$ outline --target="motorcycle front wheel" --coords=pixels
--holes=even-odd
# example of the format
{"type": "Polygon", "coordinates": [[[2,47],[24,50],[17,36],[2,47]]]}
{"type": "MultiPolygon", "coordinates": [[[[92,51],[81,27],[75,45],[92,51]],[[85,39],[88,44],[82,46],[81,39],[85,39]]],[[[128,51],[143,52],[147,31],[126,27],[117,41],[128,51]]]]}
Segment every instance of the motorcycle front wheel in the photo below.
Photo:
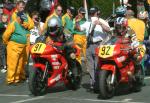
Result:
{"type": "Polygon", "coordinates": [[[29,89],[34,96],[38,96],[43,95],[46,93],[47,85],[47,80],[45,77],[44,80],[42,80],[43,76],[43,71],[39,68],[35,68],[31,70],[33,71],[30,72],[29,79],[29,89]]]}
{"type": "Polygon", "coordinates": [[[112,72],[107,70],[101,70],[99,73],[99,93],[101,98],[104,99],[108,99],[114,96],[115,90],[115,86],[111,84],[112,72]]]}

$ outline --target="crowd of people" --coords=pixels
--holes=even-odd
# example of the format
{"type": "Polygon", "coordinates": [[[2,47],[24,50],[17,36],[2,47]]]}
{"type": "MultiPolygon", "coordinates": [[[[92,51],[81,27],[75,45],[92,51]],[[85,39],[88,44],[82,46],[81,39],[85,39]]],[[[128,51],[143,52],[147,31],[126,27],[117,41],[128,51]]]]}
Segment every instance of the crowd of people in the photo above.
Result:
{"type": "MultiPolygon", "coordinates": [[[[18,1],[15,6],[10,7],[7,13],[3,12],[1,17],[0,28],[0,56],[2,72],[7,72],[6,79],[6,83],[10,85],[11,84],[19,83],[26,80],[25,69],[25,65],[27,64],[29,55],[29,47],[36,42],[37,38],[40,39],[43,35],[47,37],[46,42],[50,41],[52,39],[55,43],[55,41],[59,42],[63,41],[67,42],[71,41],[78,46],[82,52],[76,59],[82,64],[82,57],[83,55],[87,68],[88,73],[89,71],[90,77],[90,90],[93,90],[95,83],[95,77],[97,65],[97,57],[95,53],[95,48],[99,46],[101,42],[106,36],[111,35],[111,26],[109,25],[109,21],[105,20],[101,18],[101,10],[97,7],[91,7],[89,10],[89,21],[85,17],[86,11],[84,7],[80,7],[77,11],[77,15],[75,15],[76,9],[72,6],[68,6],[65,14],[63,16],[63,9],[61,5],[56,5],[53,13],[47,17],[45,23],[41,22],[40,16],[38,11],[33,11],[30,16],[24,11],[26,4],[24,1],[18,1]]],[[[139,44],[143,43],[144,39],[148,39],[149,36],[147,31],[149,27],[148,23],[149,17],[149,12],[145,8],[144,4],[144,0],[137,0],[137,12],[132,9],[132,5],[129,1],[121,2],[125,0],[120,0],[120,7],[116,8],[116,12],[113,16],[115,19],[114,23],[115,27],[114,33],[117,35],[125,36],[126,34],[131,35],[132,39],[132,44],[133,48],[137,47],[139,44]]],[[[136,56],[135,57],[138,61],[138,51],[136,56]]],[[[144,61],[143,63],[143,69],[144,67],[144,61]]]]}

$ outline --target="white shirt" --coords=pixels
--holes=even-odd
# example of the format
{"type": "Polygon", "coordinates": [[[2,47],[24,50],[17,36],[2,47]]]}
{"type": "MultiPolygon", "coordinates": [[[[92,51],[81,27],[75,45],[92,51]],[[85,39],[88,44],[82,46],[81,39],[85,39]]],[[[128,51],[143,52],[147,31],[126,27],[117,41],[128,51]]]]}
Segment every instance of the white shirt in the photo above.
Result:
{"type": "MultiPolygon", "coordinates": [[[[31,35],[30,36],[30,43],[33,44],[35,43],[36,39],[40,36],[40,32],[38,27],[36,26],[34,26],[34,28],[30,30],[31,35]]],[[[44,24],[45,23],[40,22],[40,29],[42,29],[42,28],[44,24]]]]}
{"type": "MultiPolygon", "coordinates": [[[[87,21],[83,24],[81,25],[80,26],[82,31],[85,30],[86,30],[86,36],[89,36],[87,35],[91,32],[93,25],[94,27],[94,23],[97,19],[98,20],[103,24],[106,26],[108,26],[110,28],[109,24],[104,20],[100,18],[96,17],[91,17],[91,22],[87,21]]],[[[107,37],[106,36],[104,33],[103,28],[102,29],[101,25],[96,25],[95,30],[94,28],[93,42],[97,42],[103,40],[103,38],[107,37]]]]}

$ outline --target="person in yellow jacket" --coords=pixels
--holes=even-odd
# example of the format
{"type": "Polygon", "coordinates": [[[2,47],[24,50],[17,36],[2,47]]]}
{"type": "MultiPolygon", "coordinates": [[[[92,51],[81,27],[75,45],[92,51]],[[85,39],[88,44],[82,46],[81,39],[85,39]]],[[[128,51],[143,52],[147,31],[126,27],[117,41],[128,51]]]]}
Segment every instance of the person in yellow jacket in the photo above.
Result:
{"type": "Polygon", "coordinates": [[[133,29],[137,37],[138,41],[142,43],[144,41],[145,29],[145,23],[141,20],[134,17],[134,12],[132,10],[128,10],[126,14],[126,16],[128,20],[128,26],[132,29],[133,29]]]}
{"type": "MultiPolygon", "coordinates": [[[[11,19],[10,17],[10,22],[16,21],[17,19],[17,13],[20,12],[24,12],[24,11],[26,4],[24,1],[18,1],[16,4],[16,9],[12,14],[11,19]]],[[[34,26],[34,22],[33,21],[27,13],[24,14],[26,15],[24,15],[26,19],[24,21],[22,25],[26,28],[24,29],[31,30],[34,26]]],[[[28,39],[27,44],[28,44],[26,48],[26,54],[27,52],[25,59],[24,58],[26,65],[28,61],[29,52],[30,42],[29,40],[31,39],[28,39]]],[[[30,38],[30,35],[28,35],[28,38],[30,38]]]]}
{"type": "Polygon", "coordinates": [[[62,24],[64,28],[64,33],[67,34],[73,34],[74,30],[73,19],[75,12],[75,8],[72,6],[71,6],[67,8],[67,12],[62,16],[62,24]]]}
{"type": "Polygon", "coordinates": [[[22,82],[20,81],[25,80],[25,76],[24,65],[25,64],[23,59],[26,54],[26,47],[28,39],[27,36],[29,34],[29,30],[27,30],[25,26],[24,27],[23,23],[25,19],[26,18],[22,18],[24,17],[24,13],[22,12],[18,12],[17,15],[17,20],[10,23],[6,29],[6,31],[4,33],[2,39],[3,37],[3,41],[7,46],[7,73],[6,80],[7,84],[12,84],[22,82]]]}
{"type": "MultiPolygon", "coordinates": [[[[12,14],[10,22],[16,21],[17,19],[17,14],[18,12],[22,12],[23,11],[24,13],[25,3],[24,1],[18,1],[16,5],[16,9],[12,14]]],[[[28,14],[24,15],[28,18],[23,22],[24,27],[29,30],[33,28],[34,26],[34,22],[33,21],[28,14]]]]}
{"type": "MultiPolygon", "coordinates": [[[[86,30],[82,31],[80,26],[86,22],[84,21],[86,21],[84,16],[85,14],[85,9],[82,7],[80,7],[78,11],[78,15],[75,17],[74,22],[74,42],[77,46],[78,44],[78,48],[79,46],[81,50],[85,59],[86,55],[86,46],[87,42],[86,37],[86,31],[84,31],[86,30]]],[[[81,62],[81,53],[80,56],[77,57],[77,59],[79,62],[80,64],[81,62]]]]}

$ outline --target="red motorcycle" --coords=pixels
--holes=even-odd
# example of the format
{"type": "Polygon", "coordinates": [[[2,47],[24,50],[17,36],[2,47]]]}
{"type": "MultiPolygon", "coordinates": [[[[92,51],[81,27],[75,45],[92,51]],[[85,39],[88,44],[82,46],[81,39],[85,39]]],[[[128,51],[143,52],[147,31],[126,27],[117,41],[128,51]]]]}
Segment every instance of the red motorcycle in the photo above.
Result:
{"type": "Polygon", "coordinates": [[[66,52],[62,43],[58,43],[50,42],[48,43],[37,43],[32,46],[30,51],[32,58],[34,62],[33,68],[32,68],[30,73],[29,74],[29,88],[32,94],[36,96],[45,94],[46,93],[46,89],[49,87],[55,86],[56,83],[60,81],[64,83],[68,89],[76,90],[80,85],[82,77],[82,69],[80,64],[76,59],[76,57],[80,51],[75,47],[77,46],[71,47],[65,47],[67,48],[66,52]]]}
{"type": "MultiPolygon", "coordinates": [[[[141,65],[138,65],[138,68],[135,64],[135,61],[133,57],[132,57],[134,53],[132,49],[131,51],[131,46],[129,46],[131,42],[130,43],[130,39],[127,39],[119,37],[112,36],[110,39],[104,41],[96,50],[96,54],[97,54],[99,59],[98,66],[98,67],[100,70],[98,74],[99,80],[99,92],[100,96],[104,99],[106,99],[110,98],[114,96],[115,90],[119,83],[124,83],[129,84],[131,89],[136,91],[140,91],[144,78],[142,67],[141,65]]],[[[144,55],[145,53],[145,49],[142,44],[139,48],[138,46],[140,55],[141,59],[144,55]]]]}

